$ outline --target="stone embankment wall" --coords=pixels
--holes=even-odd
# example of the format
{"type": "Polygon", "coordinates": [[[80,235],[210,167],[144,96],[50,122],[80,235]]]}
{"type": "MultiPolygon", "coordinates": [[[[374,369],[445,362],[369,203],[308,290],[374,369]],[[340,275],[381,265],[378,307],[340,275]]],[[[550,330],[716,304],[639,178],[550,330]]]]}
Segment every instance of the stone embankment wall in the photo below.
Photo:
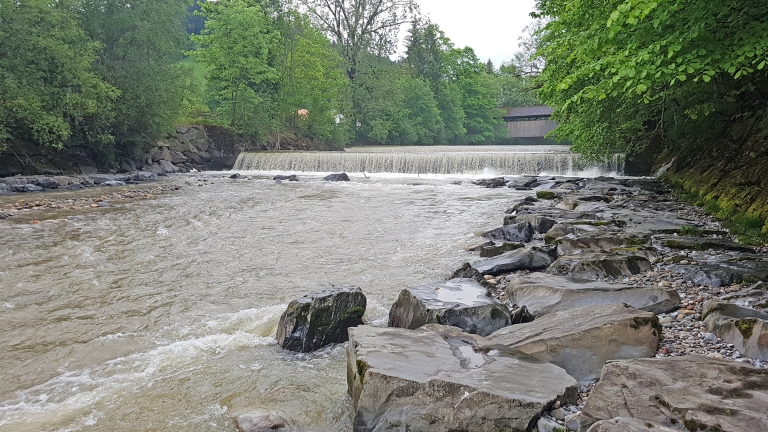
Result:
{"type": "Polygon", "coordinates": [[[208,127],[214,132],[209,135],[206,127],[200,125],[182,126],[177,127],[176,132],[157,142],[146,156],[142,167],[139,167],[140,163],[135,163],[135,168],[141,168],[147,171],[157,173],[189,172],[194,169],[199,171],[228,169],[232,167],[241,150],[247,147],[247,143],[233,138],[230,133],[225,133],[215,127],[208,127]]]}

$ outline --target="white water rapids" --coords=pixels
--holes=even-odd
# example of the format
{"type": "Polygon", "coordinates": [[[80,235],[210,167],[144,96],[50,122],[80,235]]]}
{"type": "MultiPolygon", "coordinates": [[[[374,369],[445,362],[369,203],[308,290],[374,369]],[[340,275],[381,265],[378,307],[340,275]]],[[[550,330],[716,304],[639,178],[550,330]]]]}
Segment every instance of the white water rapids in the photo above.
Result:
{"type": "MultiPolygon", "coordinates": [[[[32,225],[11,219],[0,222],[0,402],[0,431],[235,431],[232,418],[245,413],[277,413],[293,420],[301,431],[351,431],[351,404],[346,392],[346,344],[331,346],[311,354],[296,354],[279,350],[274,339],[276,325],[288,301],[332,284],[359,285],[368,297],[367,323],[385,325],[389,308],[402,288],[444,280],[464,262],[479,259],[463,248],[483,242],[473,233],[500,226],[504,209],[531,192],[475,187],[464,176],[352,175],[352,182],[328,183],[318,175],[300,174],[301,182],[276,183],[264,174],[241,172],[255,178],[235,181],[209,173],[172,179],[179,182],[210,176],[207,187],[187,186],[176,192],[107,209],[99,209],[63,222],[32,225]]],[[[58,199],[81,192],[49,192],[32,196],[0,196],[0,206],[18,199],[58,199]]]]}

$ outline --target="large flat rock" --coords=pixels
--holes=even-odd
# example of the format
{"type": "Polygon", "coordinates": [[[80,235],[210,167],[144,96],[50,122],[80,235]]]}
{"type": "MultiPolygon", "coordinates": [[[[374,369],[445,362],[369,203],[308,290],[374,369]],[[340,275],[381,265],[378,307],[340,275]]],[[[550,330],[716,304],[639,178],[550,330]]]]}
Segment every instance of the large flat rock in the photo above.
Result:
{"type": "Polygon", "coordinates": [[[490,335],[488,339],[494,343],[518,349],[539,359],[560,366],[581,383],[599,378],[605,361],[616,359],[649,358],[656,354],[661,337],[661,326],[655,314],[639,310],[623,304],[610,304],[589,306],[562,311],[541,317],[532,322],[504,328],[490,335]]]}
{"type": "Polygon", "coordinates": [[[735,349],[746,356],[768,361],[768,313],[726,302],[710,301],[705,304],[703,312],[705,317],[704,322],[708,330],[728,343],[733,344],[735,349]]]}
{"type": "Polygon", "coordinates": [[[486,275],[496,275],[521,270],[540,270],[549,267],[556,258],[557,254],[555,247],[534,247],[527,249],[519,249],[509,252],[504,253],[496,257],[478,262],[472,265],[479,273],[486,275]]]}
{"type": "Polygon", "coordinates": [[[586,432],[680,432],[680,430],[635,419],[623,417],[619,417],[609,420],[603,420],[593,424],[586,432]]]}
{"type": "Polygon", "coordinates": [[[487,289],[472,279],[452,279],[446,282],[429,284],[402,290],[389,313],[389,327],[415,329],[427,324],[439,324],[458,327],[468,333],[484,336],[511,324],[511,317],[507,307],[499,303],[492,297],[487,289]]]}
{"type": "Polygon", "coordinates": [[[609,277],[616,278],[626,277],[645,272],[651,270],[652,266],[649,260],[645,257],[634,255],[587,253],[586,254],[561,256],[546,270],[548,274],[566,276],[573,279],[590,280],[601,280],[609,277]]]}
{"type": "Polygon", "coordinates": [[[686,426],[689,431],[718,431],[727,432],[768,431],[768,416],[765,411],[768,406],[768,369],[761,369],[735,362],[711,359],[701,356],[685,356],[659,359],[642,359],[611,361],[605,365],[600,381],[584,406],[583,415],[595,421],[626,417],[657,424],[686,426]]]}
{"type": "Polygon", "coordinates": [[[585,282],[569,280],[568,278],[540,273],[535,273],[528,276],[512,280],[508,285],[506,290],[510,300],[519,306],[526,306],[531,314],[537,317],[551,313],[580,307],[618,303],[625,303],[635,308],[655,313],[667,313],[679,308],[681,300],[679,294],[676,290],[652,286],[635,286],[605,282],[585,282]]]}
{"type": "Polygon", "coordinates": [[[282,315],[278,325],[276,337],[279,345],[283,348],[294,351],[309,352],[330,344],[345,342],[348,336],[347,328],[362,324],[362,318],[366,309],[367,300],[359,287],[342,286],[328,288],[292,301],[282,315]]]}
{"type": "Polygon", "coordinates": [[[416,330],[363,326],[350,329],[350,342],[348,346],[348,388],[355,408],[354,431],[525,431],[531,429],[541,412],[551,408],[558,401],[563,404],[575,403],[576,397],[576,381],[561,368],[507,347],[483,350],[476,347],[489,342],[484,338],[464,333],[454,327],[429,325],[416,330]]]}

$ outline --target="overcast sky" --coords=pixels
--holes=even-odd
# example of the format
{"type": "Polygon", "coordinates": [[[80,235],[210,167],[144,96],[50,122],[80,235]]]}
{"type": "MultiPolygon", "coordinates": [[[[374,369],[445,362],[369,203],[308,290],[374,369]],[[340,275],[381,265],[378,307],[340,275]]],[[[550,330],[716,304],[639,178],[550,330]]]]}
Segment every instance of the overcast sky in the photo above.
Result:
{"type": "Polygon", "coordinates": [[[525,27],[533,21],[529,14],[534,10],[536,0],[415,0],[420,4],[422,13],[429,16],[431,20],[439,26],[457,47],[471,46],[483,63],[490,58],[497,67],[503,61],[510,60],[518,48],[518,39],[525,27]]]}

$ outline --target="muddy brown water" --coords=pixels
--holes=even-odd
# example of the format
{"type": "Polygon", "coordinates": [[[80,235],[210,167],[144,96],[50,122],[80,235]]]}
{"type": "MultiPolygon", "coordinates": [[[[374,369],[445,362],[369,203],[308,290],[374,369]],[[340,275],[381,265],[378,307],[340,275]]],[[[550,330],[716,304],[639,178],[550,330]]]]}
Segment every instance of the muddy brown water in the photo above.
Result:
{"type": "MultiPolygon", "coordinates": [[[[331,284],[358,284],[368,297],[367,322],[385,326],[388,310],[401,288],[444,280],[465,261],[478,259],[463,248],[482,242],[472,234],[501,225],[503,211],[526,193],[507,189],[487,189],[471,185],[466,178],[443,176],[353,176],[352,182],[327,183],[318,176],[302,175],[302,181],[278,184],[263,176],[252,180],[215,179],[213,186],[189,187],[150,199],[121,202],[115,208],[81,211],[67,222],[45,222],[43,213],[33,216],[43,222],[32,226],[27,215],[0,222],[0,431],[139,431],[234,431],[232,417],[247,413],[278,413],[293,420],[300,430],[351,431],[351,404],[346,392],[346,344],[331,346],[311,354],[284,353],[274,342],[275,327],[288,301],[331,284]]],[[[56,199],[67,195],[54,192],[2,198],[2,204],[19,198],[56,199]]],[[[69,216],[61,211],[54,218],[69,216]]]]}

